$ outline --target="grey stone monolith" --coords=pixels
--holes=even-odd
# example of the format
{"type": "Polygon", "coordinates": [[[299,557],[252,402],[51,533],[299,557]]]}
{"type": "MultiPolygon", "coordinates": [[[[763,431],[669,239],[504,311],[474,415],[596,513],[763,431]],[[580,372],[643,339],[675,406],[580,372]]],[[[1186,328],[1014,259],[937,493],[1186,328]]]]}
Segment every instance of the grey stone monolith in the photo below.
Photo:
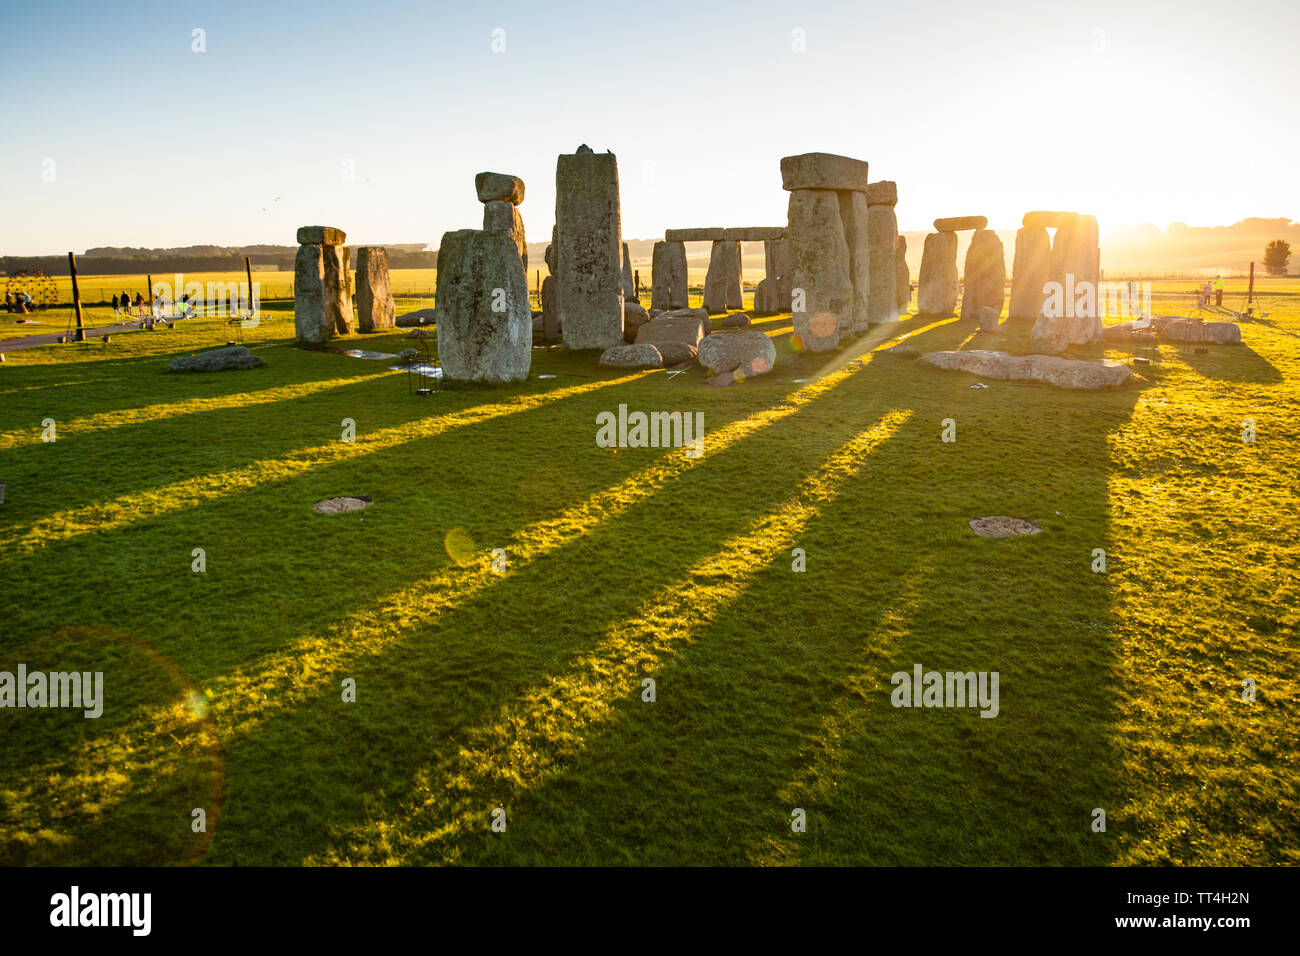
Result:
{"type": "Polygon", "coordinates": [[[614,153],[596,154],[584,145],[573,154],[560,154],[556,165],[556,220],[560,315],[564,345],[571,349],[605,349],[623,342],[623,296],[618,168],[614,153]]]}

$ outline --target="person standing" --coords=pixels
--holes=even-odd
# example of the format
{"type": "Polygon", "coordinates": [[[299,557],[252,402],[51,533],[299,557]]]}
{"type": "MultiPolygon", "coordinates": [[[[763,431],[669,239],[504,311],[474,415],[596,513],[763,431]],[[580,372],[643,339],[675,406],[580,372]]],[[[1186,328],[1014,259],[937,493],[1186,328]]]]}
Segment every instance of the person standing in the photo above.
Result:
{"type": "Polygon", "coordinates": [[[111,296],[111,301],[115,317],[121,315],[121,306],[117,294],[115,293],[111,296]]]}
{"type": "Polygon", "coordinates": [[[1224,293],[1224,284],[1221,276],[1216,276],[1213,287],[1214,289],[1215,303],[1216,307],[1221,307],[1224,293]]]}

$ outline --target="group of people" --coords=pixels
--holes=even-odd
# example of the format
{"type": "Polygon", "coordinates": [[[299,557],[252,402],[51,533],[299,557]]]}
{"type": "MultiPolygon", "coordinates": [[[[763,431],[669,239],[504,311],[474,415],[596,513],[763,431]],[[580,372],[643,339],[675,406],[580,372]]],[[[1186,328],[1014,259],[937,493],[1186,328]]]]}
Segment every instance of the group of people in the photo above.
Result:
{"type": "Polygon", "coordinates": [[[1200,308],[1208,308],[1212,300],[1215,307],[1221,307],[1224,293],[1224,283],[1221,276],[1216,276],[1213,282],[1207,280],[1203,286],[1198,290],[1198,304],[1200,308]]]}
{"type": "MultiPolygon", "coordinates": [[[[115,315],[140,318],[142,324],[171,317],[163,314],[168,303],[161,294],[155,294],[147,314],[145,310],[145,300],[142,294],[137,292],[133,304],[129,293],[123,292],[120,297],[114,294],[111,299],[115,315]]],[[[195,315],[194,303],[189,295],[185,294],[177,305],[175,317],[187,318],[195,315]]]]}
{"type": "Polygon", "coordinates": [[[16,293],[6,292],[5,299],[5,308],[7,312],[26,313],[33,311],[33,301],[31,296],[25,291],[20,291],[16,293]]]}

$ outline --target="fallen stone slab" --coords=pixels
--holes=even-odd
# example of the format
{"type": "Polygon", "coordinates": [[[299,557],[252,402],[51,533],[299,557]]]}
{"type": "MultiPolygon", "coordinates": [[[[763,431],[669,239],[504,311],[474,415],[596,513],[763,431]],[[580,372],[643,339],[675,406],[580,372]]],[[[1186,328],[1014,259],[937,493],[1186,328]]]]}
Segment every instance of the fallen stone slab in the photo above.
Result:
{"type": "Polygon", "coordinates": [[[648,344],[655,345],[671,342],[681,342],[697,347],[705,337],[704,328],[707,322],[692,314],[681,314],[667,313],[655,319],[647,321],[639,327],[634,340],[636,344],[648,344]]]}
{"type": "Polygon", "coordinates": [[[748,328],[751,324],[751,317],[747,314],[742,312],[728,315],[722,320],[721,325],[727,328],[748,328]]]}
{"type": "Polygon", "coordinates": [[[790,191],[809,189],[857,191],[865,192],[868,188],[868,162],[834,154],[815,152],[785,157],[780,162],[783,189],[790,191]]]}
{"type": "Polygon", "coordinates": [[[204,352],[189,356],[179,356],[171,360],[168,365],[168,370],[174,372],[206,372],[230,370],[244,370],[266,366],[264,359],[252,353],[245,346],[232,346],[204,352]]]}
{"type": "Polygon", "coordinates": [[[660,352],[665,367],[675,366],[696,360],[698,353],[697,347],[683,342],[670,342],[657,343],[655,346],[660,352]]]}
{"type": "Polygon", "coordinates": [[[869,184],[866,193],[867,205],[882,205],[895,206],[897,202],[897,183],[893,181],[882,181],[869,184]]]}
{"type": "Polygon", "coordinates": [[[951,232],[967,230],[981,230],[986,228],[988,224],[987,218],[983,216],[965,216],[935,219],[933,224],[937,232],[951,232]]]}
{"type": "Polygon", "coordinates": [[[772,227],[737,227],[724,229],[722,238],[726,240],[743,241],[764,241],[775,240],[783,238],[785,230],[785,226],[774,226],[772,227]]]}
{"type": "Polygon", "coordinates": [[[491,172],[481,172],[475,176],[476,193],[480,202],[503,201],[517,206],[523,202],[525,190],[524,181],[516,176],[491,172]]]}
{"type": "Polygon", "coordinates": [[[723,239],[726,231],[722,226],[715,228],[699,228],[669,229],[665,230],[664,240],[668,242],[707,241],[719,241],[723,239]]]}
{"type": "Polygon", "coordinates": [[[657,368],[663,366],[663,358],[658,348],[650,344],[639,343],[635,344],[614,346],[607,349],[600,355],[599,364],[606,367],[627,368],[657,368]]]}
{"type": "Polygon", "coordinates": [[[736,379],[767,373],[774,367],[776,355],[775,345],[767,335],[758,331],[741,332],[710,335],[701,342],[698,348],[699,363],[715,373],[731,372],[736,379]]]}
{"type": "Polygon", "coordinates": [[[297,242],[301,245],[312,244],[335,245],[343,245],[347,234],[342,230],[334,227],[322,226],[304,226],[297,229],[297,242]]]}
{"type": "Polygon", "coordinates": [[[1092,361],[1068,359],[1055,356],[1035,355],[1014,356],[1001,351],[979,350],[930,352],[921,356],[921,360],[942,369],[962,371],[992,379],[1033,381],[1070,389],[1096,389],[1121,385],[1133,379],[1133,372],[1127,365],[1111,360],[1092,361]]]}
{"type": "Polygon", "coordinates": [[[1160,329],[1157,335],[1160,340],[1174,342],[1200,342],[1219,345],[1242,344],[1241,328],[1233,322],[1207,322],[1201,323],[1188,319],[1170,321],[1160,329]]]}
{"type": "Polygon", "coordinates": [[[427,308],[411,312],[398,317],[395,323],[397,327],[406,328],[423,326],[435,324],[436,310],[432,308],[427,308]]]}

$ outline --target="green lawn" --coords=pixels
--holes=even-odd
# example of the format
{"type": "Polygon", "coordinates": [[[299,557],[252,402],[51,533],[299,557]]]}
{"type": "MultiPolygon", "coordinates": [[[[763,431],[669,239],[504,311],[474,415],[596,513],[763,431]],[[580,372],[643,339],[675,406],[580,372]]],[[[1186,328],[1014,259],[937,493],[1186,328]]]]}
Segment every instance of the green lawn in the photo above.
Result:
{"type": "MultiPolygon", "coordinates": [[[[0,863],[943,864],[1294,864],[1300,861],[1297,639],[1300,563],[1300,284],[1272,284],[1265,317],[1243,323],[1245,347],[1164,347],[1133,387],[1093,394],[973,379],[871,351],[905,338],[919,348],[1025,346],[1025,328],[990,337],[954,320],[906,319],[827,356],[792,351],[788,315],[759,323],[778,343],[775,371],[726,390],[704,386],[704,372],[620,374],[558,348],[535,350],[528,384],[409,396],[405,377],[376,363],[291,347],[292,316],[281,306],[245,335],[266,369],[183,377],[162,371],[169,356],[224,344],[225,328],[213,320],[10,354],[0,369],[0,669],[103,671],[106,708],[97,721],[61,710],[0,709],[0,863]],[[708,437],[700,460],[674,450],[598,448],[595,416],[623,403],[633,410],[703,412],[708,437]],[[928,669],[999,672],[1001,713],[891,707],[891,673],[928,669]],[[1043,534],[995,541],[971,534],[968,518],[1001,513],[1036,520],[1043,534]],[[319,498],[371,494],[370,509],[327,518],[311,511],[319,498]],[[807,811],[807,833],[791,832],[793,809],[807,811]],[[956,420],[957,442],[939,440],[946,418],[956,420]],[[1256,421],[1257,441],[1242,442],[1242,419],[1256,421]],[[792,572],[792,549],[806,552],[807,572],[792,572]],[[192,832],[193,809],[205,810],[207,833],[192,832]],[[356,421],[356,442],[341,441],[343,419],[356,421]],[[1106,832],[1093,832],[1093,809],[1107,811],[1106,832]],[[1107,552],[1107,572],[1092,571],[1095,548],[1107,552]],[[40,440],[45,418],[55,420],[57,441],[40,440]]],[[[395,352],[410,343],[399,335],[355,336],[348,344],[395,352]]],[[[1156,302],[1159,312],[1186,311],[1175,281],[1156,302]]]]}

